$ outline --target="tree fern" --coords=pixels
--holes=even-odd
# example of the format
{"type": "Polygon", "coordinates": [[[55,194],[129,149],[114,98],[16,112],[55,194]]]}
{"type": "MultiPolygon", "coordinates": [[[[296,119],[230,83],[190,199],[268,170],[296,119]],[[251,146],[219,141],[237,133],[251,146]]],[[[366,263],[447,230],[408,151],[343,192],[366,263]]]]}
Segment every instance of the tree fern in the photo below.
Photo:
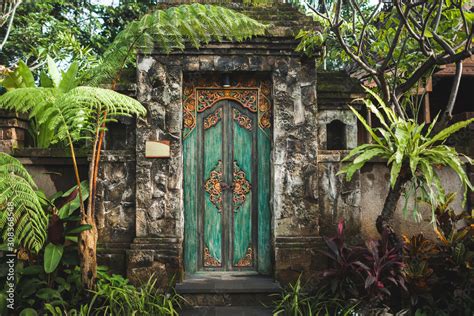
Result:
{"type": "Polygon", "coordinates": [[[11,90],[0,97],[0,108],[29,114],[41,125],[47,125],[47,129],[51,132],[51,143],[65,142],[76,142],[82,139],[91,137],[97,124],[101,125],[107,121],[113,120],[120,116],[145,115],[146,110],[139,102],[134,99],[110,90],[100,88],[81,86],[69,89],[72,85],[67,83],[77,79],[73,77],[67,77],[67,72],[63,74],[64,78],[57,83],[58,87],[48,88],[20,88],[11,90]],[[108,119],[102,114],[106,112],[108,119]]]}
{"type": "Polygon", "coordinates": [[[8,227],[10,222],[9,217],[13,217],[14,227],[14,241],[25,248],[37,252],[41,249],[45,241],[48,220],[36,191],[37,189],[36,185],[27,171],[18,160],[4,153],[0,153],[0,226],[1,232],[4,242],[8,239],[8,227]]]}
{"type": "Polygon", "coordinates": [[[194,4],[183,5],[163,10],[158,10],[144,16],[140,20],[132,22],[119,34],[104,54],[102,61],[90,74],[91,79],[88,85],[96,85],[113,81],[119,71],[133,60],[137,48],[146,54],[155,49],[168,53],[174,50],[183,50],[187,43],[196,48],[211,41],[220,41],[224,40],[235,41],[241,41],[255,36],[264,34],[266,26],[250,18],[245,15],[223,7],[211,5],[194,4]]]}

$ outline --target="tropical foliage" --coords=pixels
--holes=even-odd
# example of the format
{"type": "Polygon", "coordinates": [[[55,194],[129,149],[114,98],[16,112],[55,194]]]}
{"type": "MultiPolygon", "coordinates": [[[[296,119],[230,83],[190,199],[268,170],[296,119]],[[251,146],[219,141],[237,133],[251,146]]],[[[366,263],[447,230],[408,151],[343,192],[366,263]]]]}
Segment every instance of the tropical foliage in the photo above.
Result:
{"type": "Polygon", "coordinates": [[[182,298],[171,290],[167,293],[158,287],[156,284],[158,280],[156,276],[152,275],[138,288],[130,284],[128,280],[118,275],[109,275],[102,271],[99,275],[99,280],[97,288],[94,292],[94,296],[91,301],[91,306],[95,307],[94,315],[135,315],[179,316],[178,311],[182,298]]]}
{"type": "MultiPolygon", "coordinates": [[[[77,303],[78,298],[73,297],[80,291],[81,284],[80,279],[74,269],[79,263],[77,248],[78,234],[90,227],[80,225],[79,206],[77,187],[73,187],[65,193],[58,192],[48,199],[43,193],[40,198],[43,202],[41,213],[48,213],[46,226],[41,228],[41,233],[47,243],[43,242],[39,249],[32,249],[21,243],[12,247],[8,246],[6,250],[11,253],[16,251],[17,255],[14,268],[15,274],[12,280],[12,274],[8,274],[8,269],[12,267],[5,262],[9,257],[3,257],[0,272],[0,303],[3,302],[8,283],[15,282],[16,302],[16,311],[25,313],[41,309],[45,300],[53,304],[59,301],[69,300],[71,304],[77,303]]],[[[32,239],[36,233],[24,228],[24,235],[32,239]]],[[[0,304],[0,314],[7,313],[0,304]]],[[[82,190],[88,191],[84,182],[82,190]]],[[[8,244],[8,239],[2,241],[8,244]]]]}
{"type": "Polygon", "coordinates": [[[5,153],[0,153],[0,227],[2,234],[2,238],[5,244],[9,243],[8,248],[13,250],[19,246],[37,252],[43,247],[46,239],[46,230],[48,222],[47,216],[44,210],[44,196],[39,192],[35,183],[28,172],[19,161],[5,153]]]}
{"type": "Polygon", "coordinates": [[[445,122],[451,117],[462,73],[462,60],[470,57],[473,52],[472,46],[474,13],[470,11],[471,4],[468,0],[454,1],[417,1],[416,4],[400,0],[388,1],[374,1],[358,0],[352,1],[332,0],[295,0],[291,2],[302,6],[305,11],[319,21],[322,27],[315,31],[304,31],[299,35],[302,39],[299,50],[312,54],[315,46],[323,46],[327,43],[338,45],[329,48],[344,65],[357,66],[351,70],[363,81],[370,81],[378,87],[381,96],[387,104],[394,107],[398,115],[407,118],[408,114],[404,111],[403,100],[409,98],[419,86],[424,86],[425,82],[437,66],[456,63],[456,73],[449,99],[441,121],[445,122]]]}
{"type": "MultiPolygon", "coordinates": [[[[45,131],[49,140],[41,143],[47,148],[50,143],[76,143],[84,139],[89,139],[94,135],[96,124],[100,126],[116,116],[129,116],[133,114],[143,115],[147,112],[138,101],[120,94],[111,90],[84,86],[78,86],[78,80],[77,76],[78,64],[74,62],[67,71],[60,71],[52,59],[48,57],[49,77],[45,73],[41,76],[43,87],[34,87],[34,76],[23,67],[19,68],[22,85],[5,93],[0,99],[0,108],[16,111],[22,113],[29,113],[31,118],[35,119],[40,131],[45,131]],[[110,115],[108,120],[102,115],[106,110],[110,115]]],[[[10,76],[7,81],[12,81],[10,76]]]]}
{"type": "Polygon", "coordinates": [[[321,280],[320,289],[330,296],[344,300],[357,298],[366,300],[374,306],[388,299],[396,289],[405,289],[405,283],[401,273],[402,261],[402,257],[398,249],[390,244],[386,233],[381,240],[367,240],[364,245],[358,246],[353,246],[346,244],[344,232],[344,221],[340,219],[336,236],[331,238],[325,237],[324,238],[328,250],[322,252],[329,262],[329,267],[321,273],[322,278],[321,280]]]}
{"type": "MultiPolygon", "coordinates": [[[[350,162],[340,170],[339,174],[346,174],[347,181],[351,179],[354,173],[362,168],[367,162],[376,157],[385,159],[390,170],[390,190],[381,213],[377,220],[377,228],[381,234],[386,230],[392,231],[388,222],[393,214],[405,184],[410,181],[414,186],[415,197],[419,191],[430,200],[433,206],[443,196],[444,191],[435,167],[445,166],[454,170],[458,176],[464,188],[464,196],[466,197],[467,189],[474,189],[463,167],[464,163],[455,149],[444,144],[448,137],[465,127],[474,122],[474,119],[458,122],[436,133],[434,132],[437,121],[437,117],[431,124],[420,124],[413,119],[406,119],[396,114],[378,95],[367,89],[370,94],[377,100],[379,106],[374,105],[371,100],[363,100],[369,112],[376,116],[382,127],[371,127],[360,113],[352,107],[351,108],[354,113],[373,139],[373,143],[361,145],[352,150],[343,160],[343,162],[350,162]]],[[[418,210],[414,208],[414,217],[419,218],[418,210]]],[[[469,157],[464,157],[467,163],[473,163],[469,157]]]]}
{"type": "MultiPolygon", "coordinates": [[[[34,118],[41,131],[45,131],[48,136],[48,143],[60,143],[65,144],[69,147],[73,163],[76,182],[79,188],[81,182],[76,159],[74,145],[85,140],[92,140],[92,162],[89,166],[89,193],[90,197],[87,210],[83,204],[84,198],[80,189],[78,193],[83,225],[89,225],[91,229],[81,233],[83,240],[89,237],[89,243],[83,242],[79,244],[91,246],[86,253],[93,256],[90,266],[92,278],[87,278],[91,289],[95,275],[95,246],[97,237],[95,227],[93,201],[98,170],[98,164],[100,156],[101,141],[107,123],[115,120],[119,117],[136,115],[143,116],[146,112],[145,108],[136,100],[111,90],[96,87],[78,86],[77,73],[78,65],[74,62],[67,71],[61,73],[53,61],[48,56],[48,64],[50,77],[44,76],[46,82],[49,82],[49,87],[28,87],[12,89],[0,97],[0,108],[19,112],[28,113],[34,118]]],[[[50,246],[51,251],[58,250],[56,246],[50,246]]],[[[88,261],[83,255],[83,263],[88,261]]],[[[83,254],[87,251],[80,249],[83,254]]]]}
{"type": "Polygon", "coordinates": [[[276,314],[293,315],[366,315],[374,313],[385,313],[415,315],[471,315],[474,309],[474,301],[472,297],[472,285],[474,281],[474,245],[469,234],[472,217],[466,212],[455,212],[447,206],[452,199],[453,194],[447,194],[451,198],[436,206],[436,219],[441,227],[437,234],[438,240],[428,239],[421,233],[409,237],[404,235],[403,253],[391,246],[386,238],[376,241],[367,241],[363,244],[349,245],[344,230],[344,220],[339,222],[336,236],[324,238],[328,250],[320,251],[328,260],[328,268],[322,271],[317,283],[309,287],[301,283],[300,279],[287,287],[274,303],[276,314]],[[448,241],[445,235],[456,236],[448,241]]]}
{"type": "Polygon", "coordinates": [[[73,63],[68,70],[62,73],[62,77],[59,83],[52,80],[52,76],[57,76],[60,72],[55,63],[48,57],[48,73],[43,71],[40,73],[39,86],[36,85],[36,81],[33,73],[23,61],[19,61],[17,68],[13,71],[7,73],[5,77],[2,81],[2,86],[11,91],[20,88],[33,88],[21,90],[6,97],[13,97],[12,102],[16,104],[12,107],[8,105],[8,101],[5,102],[4,108],[14,110],[23,113],[29,113],[30,117],[29,132],[33,147],[46,148],[50,147],[53,143],[57,143],[59,140],[55,138],[55,131],[51,127],[51,123],[49,119],[40,117],[43,112],[40,111],[38,116],[32,110],[32,104],[44,102],[48,94],[53,94],[52,88],[56,88],[57,91],[64,92],[68,89],[73,88],[76,84],[76,76],[78,69],[77,63],[73,63]],[[44,89],[33,89],[35,88],[46,88],[44,89]]]}
{"type": "Polygon", "coordinates": [[[157,10],[143,16],[139,21],[134,21],[127,25],[123,31],[118,34],[114,41],[105,52],[99,66],[91,71],[89,84],[94,86],[98,84],[116,82],[118,73],[133,61],[137,49],[144,53],[157,49],[167,53],[176,50],[183,50],[188,43],[194,47],[198,48],[204,43],[223,40],[240,41],[256,35],[263,35],[266,26],[244,15],[223,7],[210,5],[197,4],[183,5],[163,10],[157,10]]]}
{"type": "Polygon", "coordinates": [[[310,293],[303,283],[301,283],[301,275],[294,284],[289,284],[278,296],[277,294],[274,303],[273,315],[306,316],[322,316],[339,315],[344,316],[349,315],[353,315],[356,310],[357,302],[355,301],[345,301],[336,297],[328,298],[323,290],[316,293],[310,293]]]}
{"type": "Polygon", "coordinates": [[[150,6],[157,2],[152,0],[116,1],[117,5],[111,6],[98,1],[68,0],[43,0],[39,1],[22,1],[18,8],[11,30],[10,37],[0,54],[0,63],[9,67],[16,65],[21,60],[25,61],[28,66],[37,69],[42,69],[45,64],[46,56],[50,55],[54,59],[69,62],[76,61],[80,64],[79,71],[82,73],[96,65],[99,58],[111,41],[124,27],[130,21],[138,18],[149,10],[150,6]]]}
{"type": "Polygon", "coordinates": [[[455,193],[448,193],[444,199],[435,205],[435,218],[437,225],[435,229],[437,241],[430,240],[421,233],[410,237],[404,236],[404,263],[403,273],[407,283],[409,298],[409,306],[413,312],[417,311],[421,315],[470,315],[474,310],[474,305],[472,284],[474,283],[474,244],[472,238],[472,227],[473,219],[472,215],[465,211],[460,212],[452,209],[450,205],[455,197],[455,193]]]}

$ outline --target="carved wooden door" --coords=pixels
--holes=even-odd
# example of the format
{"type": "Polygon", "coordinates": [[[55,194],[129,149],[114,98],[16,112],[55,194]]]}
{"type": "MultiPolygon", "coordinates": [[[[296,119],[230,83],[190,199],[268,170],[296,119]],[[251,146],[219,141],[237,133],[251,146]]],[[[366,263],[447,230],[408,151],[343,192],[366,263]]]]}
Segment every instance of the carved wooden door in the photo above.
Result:
{"type": "Polygon", "coordinates": [[[230,100],[221,100],[196,115],[196,126],[193,137],[187,137],[184,142],[185,244],[185,267],[187,272],[194,272],[198,270],[217,271],[255,270],[265,273],[270,272],[270,217],[269,204],[270,138],[259,129],[258,113],[244,107],[241,103],[230,100]]]}

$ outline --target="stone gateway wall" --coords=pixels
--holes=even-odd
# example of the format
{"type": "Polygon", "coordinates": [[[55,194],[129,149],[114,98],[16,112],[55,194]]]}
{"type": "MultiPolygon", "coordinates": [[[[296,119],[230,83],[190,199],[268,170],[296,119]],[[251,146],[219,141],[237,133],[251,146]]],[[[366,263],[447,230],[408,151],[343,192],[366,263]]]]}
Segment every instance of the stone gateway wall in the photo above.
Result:
{"type": "Polygon", "coordinates": [[[211,75],[227,72],[250,77],[265,75],[271,78],[273,89],[273,108],[272,191],[274,265],[276,278],[289,279],[294,277],[293,271],[311,270],[311,261],[306,259],[307,249],[313,249],[318,238],[317,168],[314,162],[317,154],[316,101],[316,78],[314,61],[305,60],[296,55],[265,51],[249,57],[238,53],[224,56],[209,53],[202,56],[172,55],[138,56],[138,98],[149,110],[147,120],[137,122],[136,173],[136,237],[128,254],[128,276],[135,280],[161,269],[163,275],[177,274],[182,276],[183,214],[182,102],[183,75],[191,72],[211,75]],[[171,157],[167,159],[149,159],[144,157],[144,145],[147,140],[168,140],[171,144],[171,157]]]}

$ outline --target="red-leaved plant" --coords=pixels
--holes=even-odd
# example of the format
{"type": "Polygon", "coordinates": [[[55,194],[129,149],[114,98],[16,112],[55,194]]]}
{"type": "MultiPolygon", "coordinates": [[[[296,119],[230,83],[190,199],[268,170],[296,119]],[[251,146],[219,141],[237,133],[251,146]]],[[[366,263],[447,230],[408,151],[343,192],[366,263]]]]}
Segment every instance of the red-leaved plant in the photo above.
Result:
{"type": "Polygon", "coordinates": [[[371,303],[377,304],[385,300],[390,297],[394,288],[399,289],[406,290],[405,284],[401,270],[403,264],[401,250],[391,246],[386,235],[380,240],[371,240],[366,242],[364,246],[350,246],[345,242],[344,233],[344,221],[342,218],[339,222],[336,236],[329,238],[324,236],[324,240],[328,248],[328,251],[321,251],[327,258],[329,262],[328,268],[321,273],[322,287],[333,297],[348,299],[352,298],[361,299],[366,299],[371,303]]]}

